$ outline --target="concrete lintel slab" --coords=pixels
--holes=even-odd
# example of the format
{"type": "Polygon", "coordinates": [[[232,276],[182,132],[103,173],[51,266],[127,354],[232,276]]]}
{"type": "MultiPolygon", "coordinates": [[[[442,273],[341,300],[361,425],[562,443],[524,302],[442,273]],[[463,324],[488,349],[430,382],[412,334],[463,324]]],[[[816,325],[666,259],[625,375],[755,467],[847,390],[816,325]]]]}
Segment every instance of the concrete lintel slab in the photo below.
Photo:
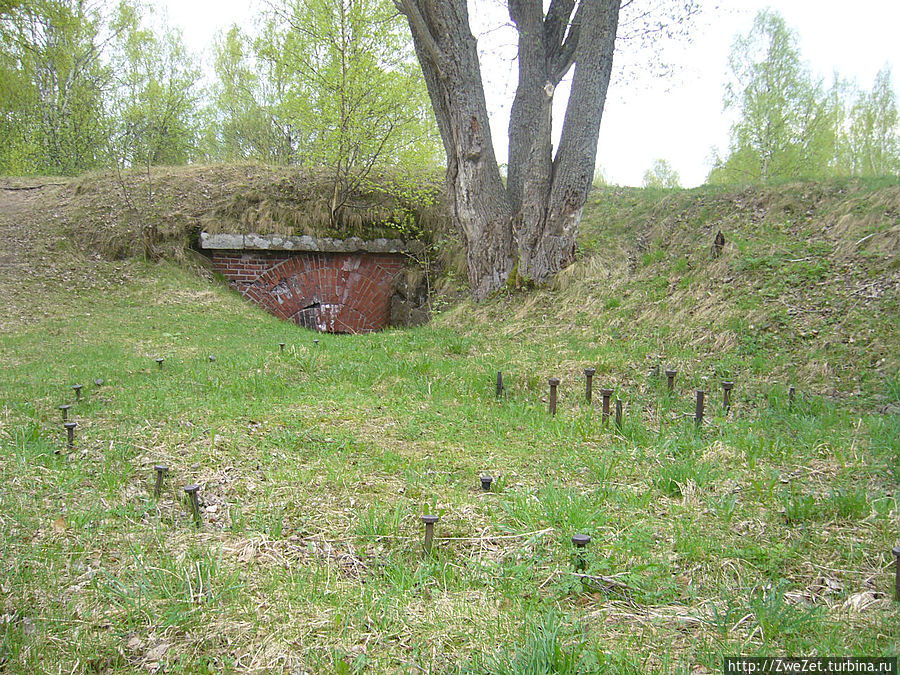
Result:
{"type": "Polygon", "coordinates": [[[400,239],[384,239],[366,240],[356,237],[351,237],[347,239],[319,238],[306,235],[299,236],[265,235],[250,233],[245,235],[223,234],[210,234],[203,231],[200,235],[200,247],[209,250],[260,250],[341,253],[366,252],[375,253],[406,253],[411,247],[400,239]]]}

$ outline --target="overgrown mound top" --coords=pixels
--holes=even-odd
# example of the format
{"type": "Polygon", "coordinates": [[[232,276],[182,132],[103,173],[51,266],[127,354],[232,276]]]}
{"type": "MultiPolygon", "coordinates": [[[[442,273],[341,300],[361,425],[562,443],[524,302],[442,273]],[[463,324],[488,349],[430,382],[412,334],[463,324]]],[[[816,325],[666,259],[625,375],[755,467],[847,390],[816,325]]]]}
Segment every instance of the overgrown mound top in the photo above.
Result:
{"type": "Polygon", "coordinates": [[[155,245],[176,258],[197,241],[200,233],[303,235],[337,238],[425,238],[447,226],[447,215],[442,200],[441,177],[436,173],[405,177],[387,172],[377,173],[339,199],[335,209],[335,182],[333,174],[290,167],[273,167],[250,163],[180,167],[156,167],[148,171],[90,173],[71,182],[62,204],[71,215],[72,236],[81,245],[110,258],[124,258],[141,252],[147,233],[155,237],[155,245]]]}

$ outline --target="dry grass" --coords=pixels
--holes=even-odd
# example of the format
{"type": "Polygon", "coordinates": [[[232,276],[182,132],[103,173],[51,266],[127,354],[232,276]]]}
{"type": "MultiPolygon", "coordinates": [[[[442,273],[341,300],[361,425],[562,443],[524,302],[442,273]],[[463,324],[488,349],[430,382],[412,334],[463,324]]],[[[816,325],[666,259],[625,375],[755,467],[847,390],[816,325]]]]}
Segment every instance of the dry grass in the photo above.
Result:
{"type": "MultiPolygon", "coordinates": [[[[361,336],[317,336],[264,315],[210,281],[178,266],[89,256],[65,237],[66,225],[32,211],[41,202],[18,193],[13,206],[39,228],[21,236],[23,261],[52,280],[32,294],[34,279],[0,277],[0,294],[30,305],[27,321],[8,313],[0,340],[4,397],[0,409],[0,669],[28,673],[453,672],[461,664],[486,673],[490,654],[521,672],[523,659],[545,653],[578,656],[584,672],[720,671],[722,654],[895,654],[900,641],[889,554],[898,530],[897,396],[885,365],[870,369],[871,358],[897,349],[888,293],[867,298],[866,283],[891,281],[890,260],[851,253],[846,284],[841,266],[823,268],[826,284],[797,289],[783,279],[799,257],[832,260],[812,222],[790,226],[772,211],[732,228],[733,247],[718,261],[707,258],[705,230],[678,221],[683,202],[669,194],[664,206],[639,200],[628,209],[654,211],[655,239],[615,209],[619,223],[587,221],[583,257],[555,289],[461,304],[428,327],[361,336]],[[833,344],[869,328],[875,331],[865,345],[854,345],[844,376],[863,388],[850,407],[819,384],[835,372],[833,344]],[[617,431],[583,400],[583,370],[596,366],[595,392],[607,384],[625,401],[626,425],[617,431]],[[816,301],[800,328],[820,331],[816,345],[786,339],[792,324],[751,331],[750,322],[768,320],[782,299],[794,305],[816,301]],[[76,451],[62,448],[58,409],[76,379],[89,385],[74,413],[79,423],[76,451]],[[422,555],[420,513],[442,510],[435,555],[422,555]],[[181,488],[192,481],[200,484],[204,526],[193,528],[181,488]],[[698,432],[689,418],[697,386],[711,391],[707,420],[698,432]],[[594,537],[581,573],[573,563],[570,535],[584,530],[594,537]],[[646,373],[658,363],[679,368],[676,393],[646,373]],[[562,377],[559,415],[546,414],[547,379],[562,377]],[[153,499],[152,465],[170,465],[161,500],[153,499]],[[722,413],[719,383],[737,380],[733,409],[722,413]],[[495,400],[492,380],[499,369],[506,375],[506,396],[495,400]],[[486,472],[497,478],[491,495],[478,491],[477,476],[486,472]],[[784,375],[799,386],[796,402],[787,406],[784,375]],[[801,256],[791,251],[792,241],[820,246],[801,256]],[[858,309],[825,315],[826,302],[858,309]],[[729,297],[720,286],[733,275],[729,297]]],[[[694,208],[711,208],[709,194],[685,193],[694,208]]],[[[858,206],[839,216],[867,218],[861,193],[858,206]]],[[[741,193],[757,213],[762,197],[741,193]]]]}
{"type": "Polygon", "coordinates": [[[159,245],[168,257],[178,257],[197,241],[200,231],[237,233],[302,234],[318,236],[375,238],[379,237],[408,238],[422,233],[426,238],[447,230],[449,225],[442,201],[441,179],[436,175],[405,178],[384,173],[373,176],[367,185],[351,194],[333,219],[331,209],[333,178],[323,172],[252,164],[154,168],[149,176],[144,172],[90,174],[75,180],[59,205],[68,213],[72,236],[80,245],[114,259],[141,254],[142,229],[151,225],[157,228],[159,245]]]}

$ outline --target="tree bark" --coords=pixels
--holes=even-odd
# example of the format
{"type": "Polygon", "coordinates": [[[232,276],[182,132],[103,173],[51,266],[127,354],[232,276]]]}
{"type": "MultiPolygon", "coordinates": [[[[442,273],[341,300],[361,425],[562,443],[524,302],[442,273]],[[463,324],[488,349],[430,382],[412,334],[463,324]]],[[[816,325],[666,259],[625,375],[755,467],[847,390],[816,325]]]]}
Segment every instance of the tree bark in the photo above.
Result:
{"type": "Polygon", "coordinates": [[[621,0],[552,0],[545,15],[542,0],[508,0],[510,17],[518,30],[519,81],[510,117],[508,179],[504,188],[494,156],[475,40],[469,27],[466,0],[395,0],[399,10],[407,17],[448,158],[447,180],[455,216],[466,246],[468,274],[475,299],[482,299],[502,286],[515,269],[520,280],[541,285],[574,260],[575,240],[581,215],[593,177],[600,122],[609,82],[621,0]],[[552,103],[556,87],[574,62],[575,70],[559,148],[554,158],[552,144],[552,103]]]}
{"type": "MultiPolygon", "coordinates": [[[[516,231],[519,277],[539,285],[544,284],[575,259],[575,243],[583,207],[592,183],[600,124],[609,82],[618,20],[620,0],[582,0],[571,23],[567,40],[558,44],[548,43],[545,90],[551,94],[571,62],[576,64],[559,147],[549,168],[545,157],[530,157],[516,231]],[[529,191],[529,174],[532,186],[529,191]]],[[[551,20],[558,21],[559,16],[553,14],[554,2],[543,25],[549,28],[551,20]]],[[[539,122],[535,127],[546,135],[546,145],[550,144],[550,135],[539,122]]],[[[523,70],[522,49],[520,39],[520,74],[523,70]]],[[[571,6],[559,7],[559,11],[571,10],[571,6]]],[[[525,120],[516,120],[517,125],[526,125],[525,120]]]]}
{"type": "Polygon", "coordinates": [[[480,300],[505,284],[514,266],[515,259],[512,229],[512,213],[494,153],[475,39],[469,26],[466,0],[446,0],[439,2],[424,0],[398,0],[397,4],[408,20],[447,156],[447,182],[452,201],[454,218],[460,229],[466,250],[468,275],[474,297],[480,300]]]}

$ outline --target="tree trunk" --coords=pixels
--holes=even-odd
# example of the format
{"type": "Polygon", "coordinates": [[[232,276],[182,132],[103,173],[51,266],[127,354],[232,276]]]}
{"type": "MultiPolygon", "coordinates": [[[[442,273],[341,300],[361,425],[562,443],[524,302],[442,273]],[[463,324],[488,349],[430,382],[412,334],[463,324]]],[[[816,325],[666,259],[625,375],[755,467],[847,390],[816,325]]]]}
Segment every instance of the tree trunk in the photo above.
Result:
{"type": "Polygon", "coordinates": [[[580,0],[551,0],[545,16],[541,0],[509,0],[509,13],[519,32],[519,81],[510,119],[508,181],[504,189],[494,156],[475,40],[469,27],[466,0],[395,0],[400,11],[407,17],[448,158],[447,180],[455,217],[463,235],[470,281],[475,299],[482,299],[505,283],[513,269],[525,281],[543,285],[573,260],[580,216],[593,178],[600,122],[609,82],[621,0],[580,0]],[[552,103],[556,87],[574,62],[575,70],[559,148],[554,159],[552,147],[552,103]]]}
{"type": "Polygon", "coordinates": [[[517,272],[520,279],[530,280],[528,250],[535,245],[534,235],[540,236],[534,226],[544,221],[551,188],[552,172],[552,103],[556,82],[552,81],[548,60],[552,46],[545,43],[543,22],[544,18],[541,3],[530,0],[509,0],[509,13],[518,30],[518,56],[519,78],[515,97],[511,110],[509,129],[509,152],[507,188],[510,202],[515,214],[514,234],[516,239],[518,264],[517,272]]]}
{"type": "Polygon", "coordinates": [[[466,0],[449,0],[438,2],[419,0],[398,0],[398,7],[407,16],[447,156],[447,183],[452,202],[454,219],[460,229],[466,251],[468,275],[474,297],[482,299],[505,284],[515,263],[512,227],[512,213],[494,153],[475,39],[469,27],[466,0]]]}
{"type": "MultiPolygon", "coordinates": [[[[517,221],[518,272],[520,277],[542,286],[574,260],[576,238],[583,208],[592,182],[596,158],[598,133],[610,77],[620,0],[582,0],[570,29],[570,36],[577,40],[572,58],[575,69],[559,147],[551,166],[547,154],[532,153],[528,156],[522,203],[517,221]]],[[[565,50],[568,40],[560,45],[549,44],[547,78],[543,88],[549,100],[546,105],[552,105],[552,92],[568,65],[565,50]],[[561,62],[555,69],[549,66],[560,58],[561,62]]],[[[533,142],[550,145],[549,114],[546,131],[541,116],[535,127],[547,137],[533,142]]],[[[523,74],[528,68],[528,59],[523,59],[522,34],[520,30],[520,89],[523,85],[523,74]]],[[[526,126],[528,121],[511,118],[510,139],[514,136],[513,125],[526,126]]],[[[530,88],[535,89],[539,83],[531,82],[530,88]]]]}

